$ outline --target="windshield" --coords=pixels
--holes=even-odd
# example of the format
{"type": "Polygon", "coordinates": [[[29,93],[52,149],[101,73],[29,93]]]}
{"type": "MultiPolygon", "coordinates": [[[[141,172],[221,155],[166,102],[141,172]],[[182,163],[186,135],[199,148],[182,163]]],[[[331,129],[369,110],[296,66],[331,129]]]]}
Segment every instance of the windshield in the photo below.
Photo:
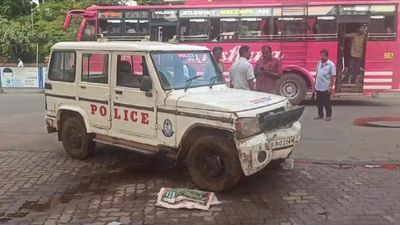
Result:
{"type": "Polygon", "coordinates": [[[209,86],[213,84],[222,84],[224,81],[222,74],[209,52],[167,52],[165,53],[162,52],[158,53],[152,53],[152,58],[160,80],[164,90],[177,89],[185,89],[189,80],[190,82],[189,87],[209,86]]]}

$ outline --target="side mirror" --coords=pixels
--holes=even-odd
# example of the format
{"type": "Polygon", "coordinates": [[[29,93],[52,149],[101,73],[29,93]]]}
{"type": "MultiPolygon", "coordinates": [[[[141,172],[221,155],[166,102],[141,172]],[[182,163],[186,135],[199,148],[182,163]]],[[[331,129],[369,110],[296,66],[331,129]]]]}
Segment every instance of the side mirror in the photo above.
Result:
{"type": "Polygon", "coordinates": [[[142,91],[147,92],[151,90],[152,88],[152,81],[150,77],[148,76],[143,76],[141,80],[140,89],[142,91]]]}

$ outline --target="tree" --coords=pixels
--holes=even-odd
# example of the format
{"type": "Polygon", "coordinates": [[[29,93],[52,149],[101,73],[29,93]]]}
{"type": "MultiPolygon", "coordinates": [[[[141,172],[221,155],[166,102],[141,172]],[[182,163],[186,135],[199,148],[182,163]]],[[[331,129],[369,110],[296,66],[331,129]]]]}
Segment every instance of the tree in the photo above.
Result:
{"type": "Polygon", "coordinates": [[[0,5],[0,17],[11,20],[18,17],[30,15],[32,9],[35,5],[32,4],[31,0],[2,0],[2,2],[0,5]]]}

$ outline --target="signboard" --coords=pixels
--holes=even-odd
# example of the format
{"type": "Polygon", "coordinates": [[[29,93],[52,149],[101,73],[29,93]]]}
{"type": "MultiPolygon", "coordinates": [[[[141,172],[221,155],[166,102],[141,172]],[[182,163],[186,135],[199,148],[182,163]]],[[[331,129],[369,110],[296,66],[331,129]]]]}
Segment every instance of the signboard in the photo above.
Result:
{"type": "Polygon", "coordinates": [[[129,11],[125,12],[125,18],[146,18],[146,20],[149,16],[149,12],[147,11],[129,11]]]}
{"type": "Polygon", "coordinates": [[[194,18],[215,17],[256,17],[271,16],[272,14],[272,9],[270,8],[225,8],[223,9],[188,9],[180,10],[180,15],[178,15],[182,18],[194,18]]]}
{"type": "Polygon", "coordinates": [[[98,15],[98,18],[122,18],[122,12],[120,11],[100,11],[98,15]]]}
{"type": "Polygon", "coordinates": [[[174,22],[178,21],[177,20],[177,15],[178,11],[176,10],[156,10],[158,11],[153,11],[151,14],[151,18],[154,20],[174,22]]]}
{"type": "Polygon", "coordinates": [[[38,67],[0,67],[1,86],[4,88],[38,88],[39,86],[38,67]]]}

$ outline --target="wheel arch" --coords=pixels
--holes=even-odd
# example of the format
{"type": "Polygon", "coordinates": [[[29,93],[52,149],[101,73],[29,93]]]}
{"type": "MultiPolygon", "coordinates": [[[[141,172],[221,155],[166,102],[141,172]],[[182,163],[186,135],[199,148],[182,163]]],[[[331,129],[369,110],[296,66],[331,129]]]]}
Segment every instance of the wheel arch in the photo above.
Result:
{"type": "Polygon", "coordinates": [[[283,74],[288,73],[293,73],[298,75],[306,82],[308,90],[313,89],[315,83],[312,75],[311,72],[306,69],[305,68],[293,65],[288,65],[290,66],[285,66],[283,69],[283,74]]]}
{"type": "Polygon", "coordinates": [[[181,139],[178,146],[178,153],[176,159],[176,163],[180,162],[187,154],[190,148],[190,146],[194,143],[195,139],[201,136],[208,135],[216,135],[220,136],[225,137],[228,139],[232,139],[233,142],[234,132],[232,129],[218,127],[210,125],[197,123],[192,125],[186,130],[181,139]]]}
{"type": "Polygon", "coordinates": [[[63,123],[67,117],[77,116],[81,118],[85,125],[85,126],[87,133],[91,133],[92,132],[89,122],[88,117],[85,111],[78,107],[70,106],[61,106],[63,107],[59,107],[57,111],[57,123],[58,137],[60,141],[61,139],[61,132],[63,123]]]}

